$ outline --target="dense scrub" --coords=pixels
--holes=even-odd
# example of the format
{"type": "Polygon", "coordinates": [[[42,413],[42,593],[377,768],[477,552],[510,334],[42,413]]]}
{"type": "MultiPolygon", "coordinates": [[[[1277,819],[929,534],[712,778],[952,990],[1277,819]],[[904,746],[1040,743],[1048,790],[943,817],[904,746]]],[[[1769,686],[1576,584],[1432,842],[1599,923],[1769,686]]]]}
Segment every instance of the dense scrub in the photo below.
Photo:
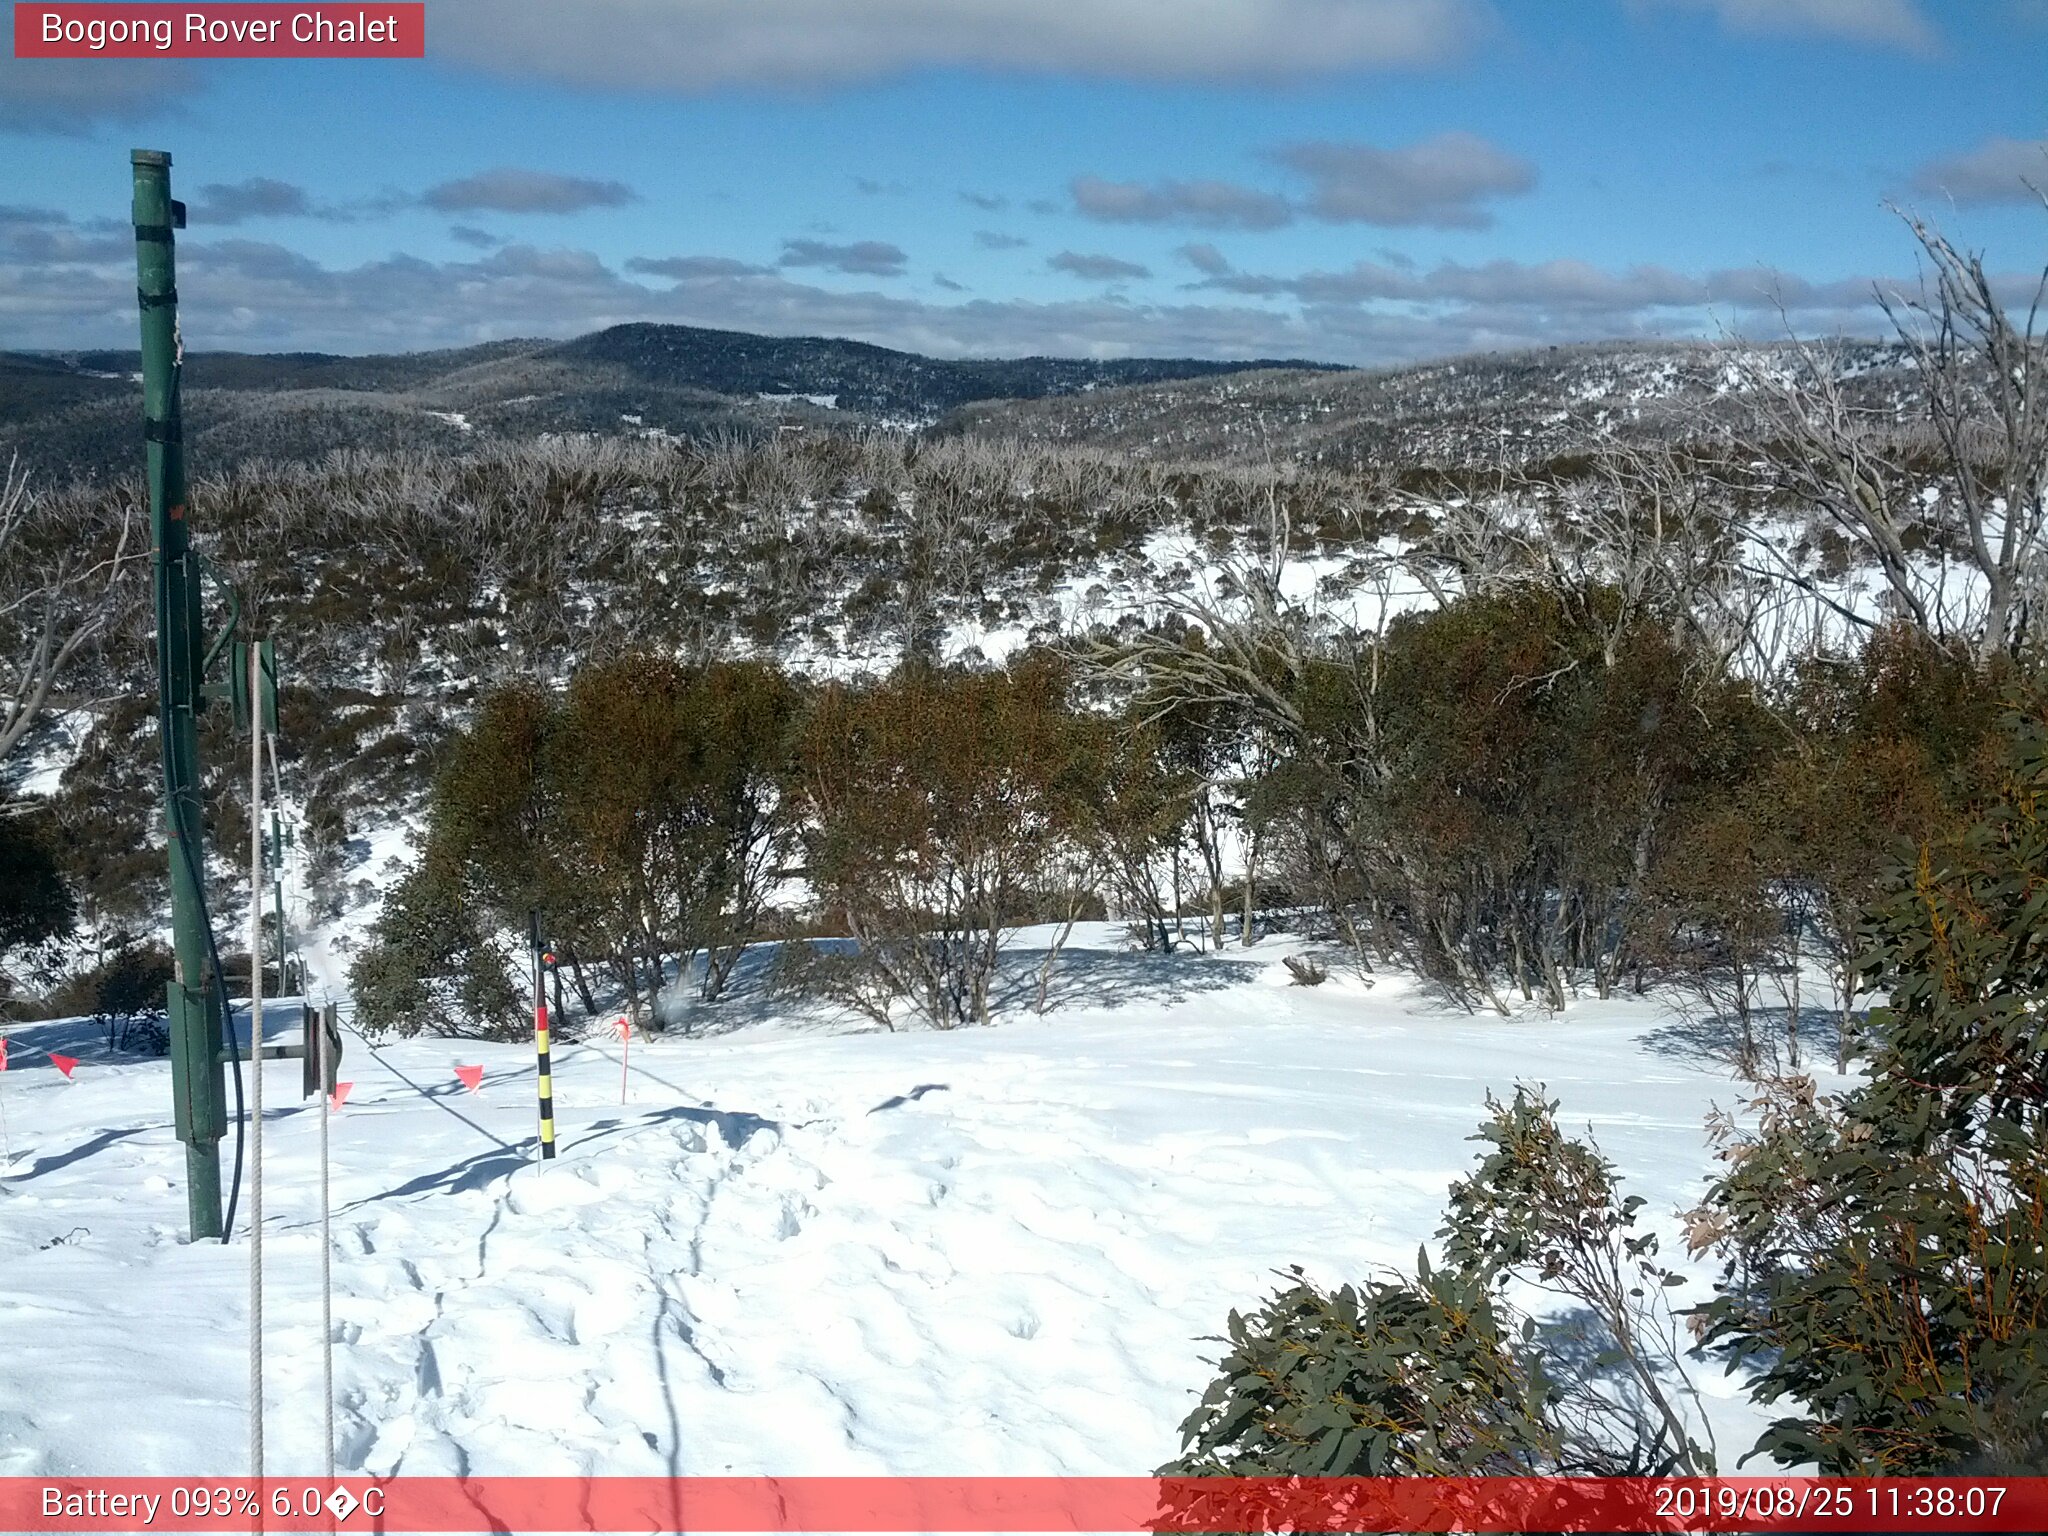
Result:
{"type": "MultiPolygon", "coordinates": [[[[1832,1475],[2039,1474],[2048,1463],[2048,1384],[2038,1353],[2048,1314],[2048,1160],[2048,709],[2038,703],[2004,717],[1999,765],[1966,821],[1901,850],[1863,909],[1861,979],[1886,1001],[1870,1013],[1864,1078],[1844,1094],[1823,1097],[1804,1074],[1770,1078],[1744,1121],[1723,1115],[1714,1129],[1725,1168],[1685,1222],[1689,1247],[1727,1260],[1712,1297],[1683,1314],[1702,1347],[1754,1368],[1752,1396],[1787,1409],[1748,1453],[1832,1475]]],[[[1251,1315],[1231,1314],[1219,1374],[1183,1428],[1184,1452],[1167,1474],[1319,1475],[1712,1472],[1718,1463],[1677,1367],[1684,1346],[1663,1297],[1681,1278],[1656,1262],[1656,1243],[1596,1149],[1559,1133],[1554,1105],[1519,1092],[1480,1127],[1486,1154],[1450,1194],[1439,1265],[1326,1291],[1298,1274],[1251,1315]],[[1502,1288],[1517,1277],[1575,1305],[1590,1319],[1590,1339],[1562,1337],[1515,1312],[1502,1288]]]]}

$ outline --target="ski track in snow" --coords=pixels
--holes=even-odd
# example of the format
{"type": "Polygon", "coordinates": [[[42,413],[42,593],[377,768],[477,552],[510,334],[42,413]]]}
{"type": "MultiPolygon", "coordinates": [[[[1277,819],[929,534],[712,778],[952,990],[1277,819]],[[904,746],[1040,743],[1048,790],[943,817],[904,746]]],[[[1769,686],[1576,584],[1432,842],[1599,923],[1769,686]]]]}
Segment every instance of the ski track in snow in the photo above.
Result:
{"type": "MultiPolygon", "coordinates": [[[[1739,1095],[1723,1071],[1657,1044],[1662,1011],[1639,998],[1506,1021],[1445,1013],[1396,979],[1290,989],[1277,962],[1290,941],[1133,969],[1103,926],[1065,964],[1104,977],[1061,1010],[949,1033],[802,1035],[772,1024],[711,1038],[634,1042],[631,1103],[622,1106],[616,1045],[563,1044],[555,1057],[561,1156],[534,1162],[531,1048],[417,1039],[373,1051],[351,1037],[341,1075],[357,1086],[333,1124],[338,1466],[372,1474],[1141,1474],[1173,1454],[1229,1309],[1251,1307],[1293,1262],[1331,1283],[1411,1263],[1439,1222],[1447,1184],[1470,1167],[1484,1091],[1546,1081],[1569,1129],[1591,1128],[1667,1234],[1708,1176],[1701,1115],[1739,1095]],[[483,1091],[463,1093],[450,1066],[484,1061],[483,1091]]],[[[23,1051],[0,1083],[16,1158],[0,1184],[0,1474],[236,1472],[245,1442],[246,1248],[183,1244],[182,1150],[170,1134],[164,1063],[105,1060],[82,1025],[22,1026],[14,1038],[86,1056],[72,1084],[23,1051]]],[[[268,1435],[274,1472],[319,1469],[316,1124],[290,1061],[269,1064],[266,1128],[268,1435]]],[[[1730,1465],[1765,1421],[1714,1364],[1697,1369],[1730,1465]]]]}

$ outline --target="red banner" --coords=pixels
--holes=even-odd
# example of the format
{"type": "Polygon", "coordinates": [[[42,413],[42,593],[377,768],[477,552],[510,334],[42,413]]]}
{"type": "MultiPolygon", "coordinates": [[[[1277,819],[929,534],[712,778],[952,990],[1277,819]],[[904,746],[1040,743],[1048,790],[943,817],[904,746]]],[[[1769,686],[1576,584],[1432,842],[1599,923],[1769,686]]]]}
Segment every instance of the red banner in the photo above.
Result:
{"type": "Polygon", "coordinates": [[[703,1478],[348,1478],[338,1479],[0,1478],[0,1528],[12,1532],[148,1531],[387,1532],[1151,1532],[1565,1532],[2037,1532],[2048,1530],[2048,1478],[1912,1479],[1725,1478],[1711,1479],[1486,1478],[1448,1479],[707,1477],[703,1478]]]}
{"type": "Polygon", "coordinates": [[[14,9],[14,50],[16,58],[422,58],[425,50],[425,5],[414,0],[409,3],[332,4],[208,3],[185,5],[150,3],[16,3],[14,9]]]}

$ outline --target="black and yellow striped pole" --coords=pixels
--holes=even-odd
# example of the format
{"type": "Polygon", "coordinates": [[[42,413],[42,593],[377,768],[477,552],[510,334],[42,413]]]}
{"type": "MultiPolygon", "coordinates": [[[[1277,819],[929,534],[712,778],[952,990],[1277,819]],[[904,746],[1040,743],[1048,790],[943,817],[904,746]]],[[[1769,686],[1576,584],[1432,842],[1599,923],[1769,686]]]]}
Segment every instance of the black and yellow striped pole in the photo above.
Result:
{"type": "Polygon", "coordinates": [[[545,988],[547,956],[542,939],[539,911],[530,910],[530,938],[532,951],[539,1106],[539,1136],[542,1159],[553,1159],[556,1154],[551,1068],[550,1032],[545,988]]]}

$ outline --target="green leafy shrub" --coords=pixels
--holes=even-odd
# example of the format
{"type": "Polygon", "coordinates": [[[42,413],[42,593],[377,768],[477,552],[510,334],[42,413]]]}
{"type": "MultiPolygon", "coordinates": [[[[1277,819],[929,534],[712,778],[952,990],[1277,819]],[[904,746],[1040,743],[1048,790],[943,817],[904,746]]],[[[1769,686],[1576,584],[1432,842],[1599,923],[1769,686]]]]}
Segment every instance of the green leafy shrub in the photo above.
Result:
{"type": "Polygon", "coordinates": [[[465,898],[441,862],[430,859],[406,875],[388,897],[371,931],[370,942],[351,967],[350,988],[357,1005],[356,1024],[369,1037],[431,1033],[501,1039],[516,1038],[526,1027],[524,1004],[510,981],[506,961],[482,929],[476,904],[465,898]]]}
{"type": "Polygon", "coordinates": [[[1231,1312],[1221,1373],[1182,1428],[1184,1451],[1160,1475],[1465,1475],[1545,1472],[1557,1467],[1563,1450],[1548,1420],[1553,1390],[1518,1343],[1493,1287],[1472,1271],[1430,1269],[1426,1254],[1418,1254],[1418,1275],[1322,1291],[1293,1271],[1294,1279],[1249,1317],[1231,1312]]]}
{"type": "Polygon", "coordinates": [[[1454,1184],[1443,1228],[1445,1266],[1436,1268],[1419,1252],[1416,1273],[1323,1292],[1294,1271],[1291,1282],[1250,1318],[1231,1313],[1219,1375],[1182,1427],[1183,1453],[1161,1475],[1317,1476],[1712,1473],[1715,1459],[1697,1440],[1681,1394],[1670,1385],[1678,1344],[1661,1293],[1674,1279],[1655,1263],[1655,1237],[1633,1230],[1641,1199],[1621,1197],[1612,1169],[1594,1147],[1561,1134],[1552,1104],[1518,1090],[1511,1104],[1489,1100],[1490,1115],[1474,1138],[1490,1147],[1471,1176],[1454,1184]],[[1506,1285],[1516,1279],[1547,1289],[1579,1307],[1602,1348],[1593,1374],[1555,1360],[1544,1328],[1504,1300],[1506,1285]]]}
{"type": "Polygon", "coordinates": [[[159,943],[149,942],[123,947],[94,974],[90,981],[94,1015],[106,1031],[109,1050],[140,1050],[159,1055],[168,1048],[168,1033],[164,1018],[168,984],[175,973],[175,959],[170,949],[159,943]]]}
{"type": "Polygon", "coordinates": [[[1867,1020],[1868,1080],[1840,1097],[1821,1097],[1804,1077],[1774,1084],[1753,1104],[1761,1118],[1746,1132],[1725,1116],[1715,1127],[1728,1168],[1692,1218],[1695,1247],[1719,1249],[1729,1264],[1723,1294],[1701,1312],[1704,1338],[1761,1367],[1751,1390],[1760,1401],[1795,1403],[1801,1411],[1777,1420],[1756,1449],[1783,1463],[1813,1462],[1831,1474],[1905,1475],[1943,1470],[1964,1457],[2039,1458],[2048,1435],[2048,1376],[2037,1351],[2048,1308],[2048,938],[2048,724],[2038,709],[2008,718],[2009,766],[1998,794],[1969,829],[1924,841],[1869,912],[1861,968],[1867,988],[1890,996],[1867,1020]]]}

